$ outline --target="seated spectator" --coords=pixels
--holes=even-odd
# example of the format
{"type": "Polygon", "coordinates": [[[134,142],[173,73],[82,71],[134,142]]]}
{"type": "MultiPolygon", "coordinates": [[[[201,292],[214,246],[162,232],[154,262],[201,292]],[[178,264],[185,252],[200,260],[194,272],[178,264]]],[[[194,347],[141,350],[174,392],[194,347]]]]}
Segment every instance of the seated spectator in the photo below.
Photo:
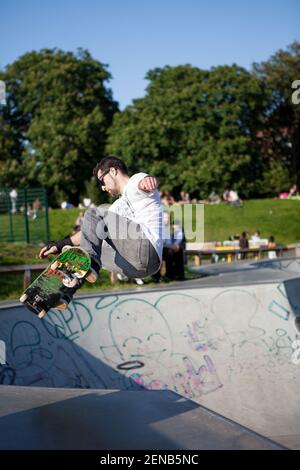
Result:
{"type": "Polygon", "coordinates": [[[293,185],[292,185],[291,189],[290,187],[288,198],[290,198],[294,196],[298,196],[299,194],[299,190],[298,192],[297,185],[295,184],[293,185]]]}
{"type": "Polygon", "coordinates": [[[229,195],[230,189],[228,188],[226,188],[223,194],[223,198],[224,202],[228,202],[229,200],[229,195]]]}
{"type": "MultiPolygon", "coordinates": [[[[276,244],[275,241],[274,236],[270,236],[268,240],[268,248],[276,248],[276,244]]],[[[271,259],[277,258],[277,254],[275,250],[273,251],[269,251],[268,254],[268,258],[271,259]]]]}
{"type": "Polygon", "coordinates": [[[181,191],[180,194],[180,199],[179,203],[182,204],[189,203],[190,201],[190,197],[189,193],[183,192],[185,191],[181,191]]]}
{"type": "Polygon", "coordinates": [[[231,189],[227,188],[226,189],[223,194],[223,197],[224,201],[232,207],[238,208],[242,207],[242,201],[239,196],[237,192],[231,189]]]}
{"type": "Polygon", "coordinates": [[[254,235],[251,237],[251,241],[254,243],[252,244],[259,245],[261,240],[260,231],[256,231],[254,235]]]}
{"type": "MultiPolygon", "coordinates": [[[[243,232],[240,237],[239,240],[239,246],[241,250],[248,249],[249,249],[249,243],[246,232],[243,232]]],[[[246,259],[247,257],[247,253],[241,253],[240,255],[240,259],[246,259]]]]}
{"type": "Polygon", "coordinates": [[[175,201],[175,200],[171,194],[170,191],[166,191],[161,194],[161,202],[164,206],[168,207],[176,202],[175,201]]]}
{"type": "Polygon", "coordinates": [[[268,240],[268,248],[276,248],[276,244],[275,241],[274,236],[270,236],[268,240]]]}
{"type": "Polygon", "coordinates": [[[210,204],[219,204],[221,202],[221,198],[220,197],[217,193],[214,192],[216,191],[212,191],[209,195],[207,201],[210,204]]]}

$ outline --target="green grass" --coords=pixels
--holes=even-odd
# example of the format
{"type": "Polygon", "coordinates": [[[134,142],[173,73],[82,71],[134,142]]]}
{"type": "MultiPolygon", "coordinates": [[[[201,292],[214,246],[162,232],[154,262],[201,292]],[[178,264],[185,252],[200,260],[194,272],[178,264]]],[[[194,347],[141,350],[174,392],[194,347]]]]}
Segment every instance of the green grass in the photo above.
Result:
{"type": "MultiPolygon", "coordinates": [[[[26,240],[26,228],[25,219],[23,214],[19,213],[13,215],[7,214],[0,214],[0,241],[8,240],[12,240],[17,242],[21,242],[26,240]]],[[[45,239],[46,233],[46,220],[44,211],[39,211],[38,217],[36,219],[28,218],[28,227],[29,239],[33,242],[37,242],[45,239]]]]}
{"type": "MultiPolygon", "coordinates": [[[[300,201],[271,199],[266,199],[262,200],[253,200],[245,201],[242,208],[236,209],[223,204],[217,205],[204,205],[204,227],[205,241],[218,241],[227,240],[230,234],[239,234],[243,231],[247,231],[251,234],[260,229],[263,238],[267,238],[271,235],[275,236],[276,241],[283,244],[300,242],[300,201]]],[[[75,209],[65,210],[53,209],[49,211],[50,234],[53,241],[62,238],[71,232],[77,218],[81,209],[75,209]]],[[[29,223],[38,223],[38,219],[29,223]]]]}
{"type": "Polygon", "coordinates": [[[74,226],[77,218],[82,210],[74,208],[76,209],[61,210],[63,209],[52,209],[49,211],[49,215],[50,235],[52,240],[57,240],[63,238],[67,235],[71,233],[74,226]]]}
{"type": "Polygon", "coordinates": [[[31,264],[37,264],[42,262],[38,257],[39,247],[35,245],[29,245],[22,243],[0,243],[0,265],[8,265],[31,264]]]}
{"type": "MultiPolygon", "coordinates": [[[[258,229],[261,233],[261,238],[269,238],[272,234],[278,244],[284,244],[300,242],[300,201],[271,199],[253,200],[245,201],[242,208],[237,209],[225,204],[213,205],[204,205],[204,239],[206,242],[211,241],[221,241],[228,240],[230,235],[239,235],[245,231],[251,236],[258,229]]],[[[191,222],[190,217],[185,217],[185,229],[187,237],[191,236],[194,233],[188,228],[191,222]]],[[[180,210],[182,206],[175,207],[180,210]]]]}
{"type": "Polygon", "coordinates": [[[269,238],[270,234],[274,236],[277,243],[284,244],[300,242],[300,201],[280,200],[264,199],[266,200],[255,200],[245,201],[243,207],[239,209],[224,205],[205,206],[205,241],[219,241],[228,240],[229,235],[240,234],[245,231],[252,235],[256,230],[260,230],[262,238],[269,238]]]}
{"type": "MultiPolygon", "coordinates": [[[[267,238],[271,235],[275,236],[275,241],[279,244],[295,243],[300,242],[300,201],[264,199],[266,200],[253,200],[245,201],[243,208],[237,209],[224,205],[205,205],[204,214],[204,221],[205,241],[218,241],[227,240],[230,235],[239,234],[243,231],[253,234],[256,230],[260,230],[262,238],[267,238]]],[[[0,243],[0,264],[5,265],[41,263],[37,256],[40,250],[39,246],[29,245],[22,243],[0,243]]],[[[71,232],[80,211],[79,209],[73,209],[67,210],[55,209],[49,211],[51,239],[56,240],[62,238],[71,232]]],[[[8,275],[1,281],[0,294],[0,299],[7,299],[18,298],[22,291],[22,275],[8,275]]],[[[87,284],[82,290],[106,290],[112,288],[107,271],[102,271],[100,280],[93,286],[87,284]]],[[[135,284],[122,283],[114,285],[118,289],[122,287],[135,287],[135,284]]]]}

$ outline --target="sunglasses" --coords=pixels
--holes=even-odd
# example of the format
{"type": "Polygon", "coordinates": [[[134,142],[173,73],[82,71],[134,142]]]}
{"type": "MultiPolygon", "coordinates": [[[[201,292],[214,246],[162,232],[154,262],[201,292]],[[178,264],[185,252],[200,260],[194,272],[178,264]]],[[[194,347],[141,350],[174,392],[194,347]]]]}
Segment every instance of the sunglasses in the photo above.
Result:
{"type": "Polygon", "coordinates": [[[105,186],[103,178],[109,173],[110,169],[111,168],[107,169],[99,178],[98,176],[98,180],[100,184],[100,186],[105,186]]]}

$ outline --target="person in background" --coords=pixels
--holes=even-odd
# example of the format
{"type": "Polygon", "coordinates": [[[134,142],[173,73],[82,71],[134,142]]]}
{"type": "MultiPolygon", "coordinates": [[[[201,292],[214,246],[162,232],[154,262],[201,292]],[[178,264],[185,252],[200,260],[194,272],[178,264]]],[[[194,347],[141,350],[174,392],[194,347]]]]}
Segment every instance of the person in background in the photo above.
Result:
{"type": "MultiPolygon", "coordinates": [[[[167,250],[172,244],[172,240],[170,228],[170,216],[168,211],[164,210],[163,212],[162,221],[162,239],[163,245],[162,260],[166,262],[166,258],[167,250]]],[[[151,276],[153,282],[157,283],[163,280],[168,281],[168,279],[162,277],[161,272],[161,268],[160,270],[155,273],[155,274],[151,276]]]]}
{"type": "Polygon", "coordinates": [[[171,194],[170,191],[164,191],[161,195],[161,202],[163,206],[168,207],[176,202],[175,201],[175,200],[171,194]]]}
{"type": "Polygon", "coordinates": [[[39,199],[40,198],[36,198],[33,203],[32,205],[33,213],[32,220],[36,219],[38,215],[38,211],[42,208],[42,205],[39,199]]]}
{"type": "Polygon", "coordinates": [[[227,188],[226,189],[223,194],[223,199],[225,203],[230,205],[231,207],[238,208],[242,207],[242,201],[239,196],[237,192],[231,189],[227,188]]]}
{"type": "Polygon", "coordinates": [[[295,184],[293,185],[292,185],[291,189],[290,187],[288,198],[292,198],[291,197],[299,195],[298,188],[297,190],[297,185],[295,184]]]}
{"type": "Polygon", "coordinates": [[[155,282],[165,281],[166,282],[185,279],[184,270],[185,258],[184,260],[186,240],[183,228],[178,220],[175,220],[173,226],[170,231],[170,219],[168,213],[164,211],[163,218],[163,261],[165,262],[166,268],[165,276],[163,278],[160,271],[152,276],[152,280],[155,282]]]}
{"type": "Polygon", "coordinates": [[[9,194],[11,199],[11,213],[14,214],[17,212],[16,206],[17,202],[18,194],[16,190],[17,189],[12,189],[9,194]]]}
{"type": "Polygon", "coordinates": [[[184,273],[185,255],[186,239],[185,234],[183,228],[178,220],[175,219],[173,229],[173,242],[171,256],[169,257],[168,264],[166,260],[166,275],[169,279],[174,280],[184,280],[185,276],[184,273]]]}
{"type": "MultiPolygon", "coordinates": [[[[276,248],[276,244],[275,241],[274,236],[270,236],[268,240],[268,247],[269,249],[276,248]]],[[[273,259],[277,258],[277,254],[275,250],[273,251],[268,251],[268,257],[269,259],[273,259]]]]}
{"type": "MultiPolygon", "coordinates": [[[[249,243],[246,232],[242,232],[242,233],[239,239],[239,246],[241,250],[249,249],[249,243]]],[[[240,259],[246,259],[247,257],[247,253],[243,252],[240,255],[240,259]]]]}
{"type": "Polygon", "coordinates": [[[257,230],[251,238],[251,242],[252,240],[253,244],[255,244],[259,245],[259,244],[261,240],[261,235],[260,231],[257,230]]]}
{"type": "Polygon", "coordinates": [[[182,204],[189,203],[190,201],[190,197],[189,193],[183,192],[185,191],[181,191],[180,194],[180,199],[179,203],[182,204]]]}

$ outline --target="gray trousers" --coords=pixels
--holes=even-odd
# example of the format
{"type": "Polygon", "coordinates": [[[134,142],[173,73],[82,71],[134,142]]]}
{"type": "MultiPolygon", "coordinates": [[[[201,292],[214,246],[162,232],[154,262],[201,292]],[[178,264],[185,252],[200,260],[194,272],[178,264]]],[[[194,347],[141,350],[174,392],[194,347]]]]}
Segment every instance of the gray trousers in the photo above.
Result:
{"type": "Polygon", "coordinates": [[[154,274],[159,270],[161,262],[157,253],[151,242],[147,239],[142,230],[140,225],[126,218],[100,207],[89,209],[85,214],[81,228],[81,241],[80,246],[89,253],[94,262],[112,272],[123,274],[130,278],[142,278],[154,274]]]}

